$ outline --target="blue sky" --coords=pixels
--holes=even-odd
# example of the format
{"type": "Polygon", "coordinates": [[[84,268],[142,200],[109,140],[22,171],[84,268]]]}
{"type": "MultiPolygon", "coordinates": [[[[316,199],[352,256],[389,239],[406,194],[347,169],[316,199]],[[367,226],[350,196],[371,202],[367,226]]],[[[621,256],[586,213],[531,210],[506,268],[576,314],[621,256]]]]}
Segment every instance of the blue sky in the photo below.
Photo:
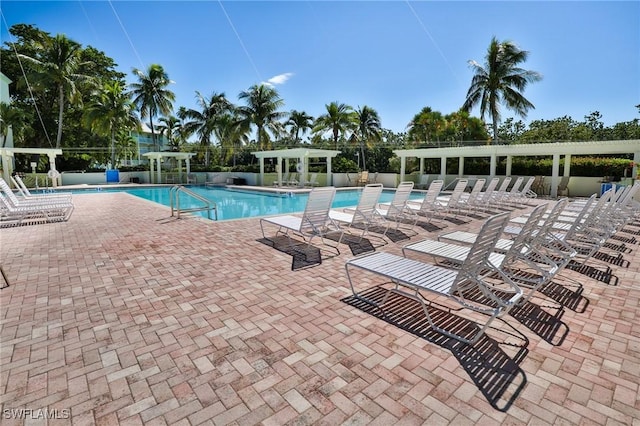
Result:
{"type": "MultiPolygon", "coordinates": [[[[402,132],[413,116],[426,106],[446,114],[460,109],[473,76],[467,62],[472,59],[482,63],[491,38],[513,41],[531,54],[523,67],[543,74],[543,81],[529,85],[524,94],[536,107],[524,121],[570,116],[579,122],[592,111],[600,111],[607,126],[637,118],[640,101],[640,1],[570,1],[566,2],[520,1],[252,1],[20,1],[2,0],[1,42],[12,41],[6,29],[16,23],[31,24],[53,35],[61,32],[84,46],[91,45],[113,58],[130,83],[132,67],[145,68],[152,63],[161,64],[175,83],[169,87],[176,93],[175,106],[195,107],[195,90],[206,96],[223,91],[232,102],[239,103],[238,94],[252,85],[271,80],[286,104],[284,110],[302,110],[315,117],[326,112],[325,104],[335,101],[357,107],[367,105],[379,111],[383,127],[402,132]]],[[[509,110],[503,109],[503,119],[514,115],[509,110]]],[[[479,116],[478,107],[471,112],[479,116]]]]}

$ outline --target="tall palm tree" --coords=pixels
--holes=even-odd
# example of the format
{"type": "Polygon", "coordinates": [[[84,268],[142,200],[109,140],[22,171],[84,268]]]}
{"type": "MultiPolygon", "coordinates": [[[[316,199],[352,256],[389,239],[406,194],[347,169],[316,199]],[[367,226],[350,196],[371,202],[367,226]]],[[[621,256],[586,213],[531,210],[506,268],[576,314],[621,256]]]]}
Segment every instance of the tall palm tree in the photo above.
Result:
{"type": "Polygon", "coordinates": [[[368,106],[364,106],[356,111],[357,123],[357,128],[355,134],[359,143],[362,161],[362,169],[366,171],[365,149],[365,145],[369,145],[373,142],[377,142],[381,140],[381,124],[378,112],[374,109],[368,106]]]}
{"type": "Polygon", "coordinates": [[[175,94],[166,88],[172,82],[162,66],[158,64],[151,64],[145,72],[134,67],[132,73],[138,78],[138,82],[131,83],[130,86],[134,104],[139,108],[142,120],[148,117],[155,151],[159,151],[159,148],[153,122],[153,118],[159,115],[169,115],[172,110],[172,104],[175,100],[175,94]]]}
{"type": "Polygon", "coordinates": [[[205,150],[205,164],[209,166],[209,147],[212,141],[211,140],[220,117],[229,112],[234,110],[234,106],[226,97],[224,93],[219,93],[213,92],[209,98],[205,97],[200,92],[196,91],[196,102],[200,109],[189,109],[181,111],[179,116],[184,120],[183,127],[187,134],[196,134],[199,139],[201,147],[205,150]]]}
{"type": "Polygon", "coordinates": [[[239,94],[239,99],[245,101],[246,105],[238,107],[237,111],[239,115],[242,128],[248,130],[253,125],[257,127],[256,137],[258,146],[260,150],[264,149],[269,140],[269,133],[276,134],[280,131],[281,126],[278,120],[284,117],[285,113],[278,111],[284,104],[276,89],[270,86],[261,84],[253,86],[239,94]]]}
{"type": "Polygon", "coordinates": [[[56,138],[56,148],[60,148],[62,139],[64,111],[67,100],[80,103],[81,95],[77,88],[77,83],[81,81],[92,81],[91,77],[78,72],[84,64],[81,59],[81,45],[62,34],[58,34],[54,38],[48,37],[36,41],[36,53],[33,57],[22,54],[17,55],[33,66],[35,73],[29,76],[30,82],[34,87],[46,90],[53,85],[55,89],[58,106],[58,126],[56,138]]]}
{"type": "Polygon", "coordinates": [[[340,134],[344,134],[348,131],[353,129],[355,121],[353,108],[343,103],[333,102],[325,105],[327,113],[322,115],[317,118],[313,129],[314,132],[320,132],[331,131],[335,149],[338,149],[338,142],[340,134]]]}
{"type": "Polygon", "coordinates": [[[124,91],[124,85],[119,81],[115,80],[104,82],[101,87],[95,90],[91,101],[87,106],[85,113],[85,119],[92,130],[109,136],[110,140],[111,161],[112,167],[116,168],[116,134],[122,130],[130,130],[139,127],[140,123],[135,113],[135,106],[131,100],[130,94],[124,91]]]}
{"type": "Polygon", "coordinates": [[[292,110],[289,114],[289,118],[285,125],[290,128],[291,134],[294,138],[296,145],[300,144],[300,133],[304,134],[308,130],[312,129],[313,117],[309,115],[303,111],[292,110]]]}
{"type": "Polygon", "coordinates": [[[498,124],[501,118],[500,105],[502,103],[517,114],[525,118],[529,109],[535,109],[534,105],[521,94],[529,83],[540,81],[542,77],[539,73],[520,68],[519,64],[527,60],[529,52],[521,50],[511,41],[499,41],[493,36],[486,54],[484,67],[473,60],[469,61],[470,66],[475,72],[462,109],[469,111],[480,102],[480,112],[482,120],[488,112],[492,119],[493,140],[496,140],[498,133],[498,124]]]}

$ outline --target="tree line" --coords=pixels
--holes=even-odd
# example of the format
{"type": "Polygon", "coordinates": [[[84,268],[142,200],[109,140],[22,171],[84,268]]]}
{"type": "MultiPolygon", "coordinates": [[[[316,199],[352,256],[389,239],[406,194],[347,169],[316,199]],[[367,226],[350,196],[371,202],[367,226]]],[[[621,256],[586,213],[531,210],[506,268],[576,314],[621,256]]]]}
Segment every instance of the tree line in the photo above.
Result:
{"type": "Polygon", "coordinates": [[[12,126],[16,146],[65,148],[59,170],[82,169],[109,162],[116,167],[122,159],[132,157],[137,149],[130,133],[141,130],[142,121],[150,128],[154,150],[162,149],[158,136],[165,138],[171,151],[188,150],[198,153],[194,166],[204,169],[227,167],[256,167],[251,151],[302,146],[342,150],[334,165],[336,171],[372,170],[388,171],[396,166],[390,160],[393,149],[459,145],[471,143],[531,143],[572,140],[640,139],[639,119],[605,128],[599,111],[593,112],[580,123],[568,117],[533,121],[528,126],[512,117],[502,121],[500,104],[523,118],[535,107],[523,94],[526,86],[543,78],[538,73],[520,68],[528,54],[509,41],[491,40],[484,62],[468,61],[475,74],[460,110],[445,115],[426,106],[409,120],[405,132],[394,132],[383,127],[378,112],[370,106],[355,107],[336,101],[326,104],[324,113],[316,117],[298,110],[284,111],[285,102],[272,85],[254,85],[239,93],[235,103],[225,93],[212,91],[209,96],[196,91],[196,108],[176,107],[168,72],[159,64],[152,64],[145,69],[132,68],[134,82],[126,84],[126,74],[117,71],[114,60],[91,46],[85,47],[61,34],[53,36],[31,25],[17,24],[8,29],[16,41],[5,42],[2,48],[2,72],[12,80],[10,104],[1,104],[1,134],[6,136],[8,125],[12,126]],[[480,106],[480,118],[469,114],[475,106],[480,106]]]}

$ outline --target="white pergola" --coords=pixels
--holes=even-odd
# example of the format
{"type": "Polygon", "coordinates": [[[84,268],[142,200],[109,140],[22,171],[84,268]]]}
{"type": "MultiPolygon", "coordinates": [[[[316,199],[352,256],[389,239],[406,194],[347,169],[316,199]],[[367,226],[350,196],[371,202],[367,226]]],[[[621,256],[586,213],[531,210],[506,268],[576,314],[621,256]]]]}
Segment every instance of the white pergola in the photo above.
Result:
{"type": "Polygon", "coordinates": [[[14,158],[16,153],[35,155],[47,155],[49,159],[49,165],[50,169],[48,175],[51,177],[53,186],[56,187],[61,184],[60,175],[57,171],[56,168],[55,160],[58,155],[62,155],[62,149],[42,148],[0,148],[0,154],[2,161],[3,179],[9,184],[11,184],[10,176],[12,175],[13,169],[13,163],[12,158],[14,158]]]}
{"type": "Polygon", "coordinates": [[[186,173],[190,174],[190,158],[196,155],[195,153],[177,152],[149,152],[142,155],[150,160],[150,180],[154,183],[162,183],[161,180],[161,164],[164,159],[170,158],[174,158],[178,160],[178,177],[180,182],[182,182],[182,161],[186,161],[186,173]],[[156,180],[153,182],[154,170],[154,161],[157,165],[156,170],[156,180]]]}
{"type": "Polygon", "coordinates": [[[553,156],[551,183],[551,197],[557,197],[557,188],[559,181],[559,173],[560,157],[564,155],[564,176],[570,176],[570,163],[572,155],[623,154],[633,154],[634,166],[632,176],[636,176],[638,171],[637,165],[640,161],[640,140],[619,140],[613,141],[568,142],[500,145],[485,145],[477,146],[396,150],[392,151],[401,159],[400,181],[404,180],[407,157],[414,157],[420,159],[420,174],[424,173],[424,158],[440,158],[442,175],[446,175],[446,164],[447,158],[459,158],[458,176],[464,175],[464,158],[469,157],[490,157],[490,176],[495,176],[498,157],[506,157],[506,175],[510,177],[512,160],[513,156],[553,156]]]}
{"type": "Polygon", "coordinates": [[[301,175],[306,177],[308,173],[309,158],[326,158],[327,166],[327,185],[333,185],[331,166],[331,160],[338,155],[342,151],[332,150],[328,150],[308,148],[294,148],[288,149],[252,152],[260,161],[260,185],[264,185],[264,158],[277,158],[278,181],[282,181],[282,160],[285,159],[285,168],[289,170],[289,159],[296,159],[302,167],[301,175]]]}

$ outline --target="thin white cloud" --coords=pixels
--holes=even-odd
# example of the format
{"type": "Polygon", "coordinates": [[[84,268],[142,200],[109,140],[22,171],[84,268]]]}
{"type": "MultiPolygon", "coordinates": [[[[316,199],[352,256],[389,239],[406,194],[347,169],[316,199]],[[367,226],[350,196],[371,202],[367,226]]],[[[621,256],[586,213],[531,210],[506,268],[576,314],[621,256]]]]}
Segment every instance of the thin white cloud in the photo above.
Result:
{"type": "Polygon", "coordinates": [[[288,80],[295,74],[292,73],[284,73],[275,76],[269,79],[265,82],[263,84],[272,86],[279,85],[283,84],[288,80]]]}

